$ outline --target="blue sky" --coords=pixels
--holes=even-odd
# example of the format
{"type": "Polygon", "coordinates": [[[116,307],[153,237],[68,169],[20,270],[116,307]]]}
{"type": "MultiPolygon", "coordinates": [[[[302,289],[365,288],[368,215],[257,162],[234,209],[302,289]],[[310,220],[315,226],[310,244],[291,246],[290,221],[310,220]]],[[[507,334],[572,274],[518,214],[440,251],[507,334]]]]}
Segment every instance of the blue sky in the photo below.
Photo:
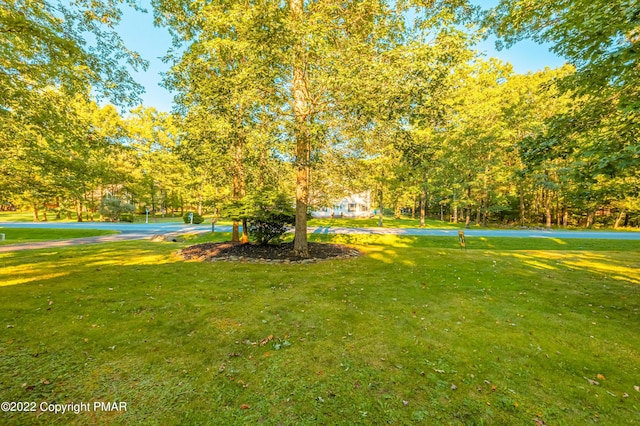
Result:
{"type": "MultiPolygon", "coordinates": [[[[132,72],[134,79],[145,87],[146,93],[142,95],[143,105],[152,106],[161,111],[170,112],[172,105],[172,94],[160,86],[162,78],[161,74],[170,68],[160,60],[171,46],[171,38],[165,28],[156,28],[153,24],[153,17],[149,0],[144,0],[140,2],[149,12],[145,14],[128,9],[124,11],[123,18],[118,30],[127,47],[140,53],[142,57],[150,62],[148,70],[144,72],[132,72]]],[[[480,44],[477,49],[484,52],[489,57],[495,57],[512,64],[515,72],[520,73],[534,72],[548,67],[555,68],[563,65],[565,61],[549,51],[548,46],[542,46],[530,41],[520,42],[508,50],[496,51],[494,47],[494,40],[490,39],[480,44]]],[[[493,6],[498,1],[492,0],[476,0],[471,2],[487,7],[493,6]]]]}

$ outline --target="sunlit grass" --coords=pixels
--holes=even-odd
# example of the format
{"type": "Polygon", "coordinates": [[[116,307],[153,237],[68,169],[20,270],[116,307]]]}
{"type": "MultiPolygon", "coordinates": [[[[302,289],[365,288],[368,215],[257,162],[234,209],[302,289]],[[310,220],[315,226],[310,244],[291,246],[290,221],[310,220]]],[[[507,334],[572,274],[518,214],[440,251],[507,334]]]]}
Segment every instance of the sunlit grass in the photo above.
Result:
{"type": "MultiPolygon", "coordinates": [[[[457,238],[378,236],[320,236],[324,240],[349,242],[365,253],[361,258],[304,265],[184,262],[172,254],[182,244],[130,242],[0,254],[0,279],[30,279],[21,284],[0,287],[0,378],[0,396],[3,401],[128,401],[127,412],[66,414],[36,413],[2,413],[2,423],[136,424],[535,424],[534,418],[550,424],[632,424],[640,422],[640,382],[640,284],[640,251],[634,241],[617,242],[619,250],[581,250],[553,241],[544,242],[552,249],[540,248],[538,241],[510,242],[503,238],[471,241],[467,251],[457,248],[457,238]]],[[[197,236],[188,243],[208,240],[210,236],[197,236]]],[[[217,240],[227,239],[229,234],[215,234],[217,240]]]]}
{"type": "MultiPolygon", "coordinates": [[[[616,240],[600,239],[596,240],[580,239],[536,238],[496,237],[482,237],[466,236],[466,250],[555,250],[626,251],[633,250],[640,251],[640,240],[616,240]]],[[[387,234],[381,235],[359,234],[340,234],[336,235],[324,234],[309,234],[309,241],[328,241],[346,244],[369,245],[381,245],[400,248],[404,247],[427,248],[439,248],[460,249],[459,241],[457,236],[432,236],[424,237],[387,234]]]]}

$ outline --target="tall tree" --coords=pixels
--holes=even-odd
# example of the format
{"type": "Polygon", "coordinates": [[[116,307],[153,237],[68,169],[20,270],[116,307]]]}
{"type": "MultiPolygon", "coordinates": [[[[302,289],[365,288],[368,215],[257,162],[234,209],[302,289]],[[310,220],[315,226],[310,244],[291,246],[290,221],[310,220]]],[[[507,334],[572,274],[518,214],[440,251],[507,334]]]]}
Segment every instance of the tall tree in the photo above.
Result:
{"type": "Polygon", "coordinates": [[[125,3],[137,8],[135,1],[102,0],[52,1],[32,0],[5,0],[0,5],[0,118],[0,139],[3,156],[0,160],[0,181],[5,192],[13,187],[28,189],[34,199],[52,196],[46,179],[40,179],[44,170],[64,166],[55,162],[58,153],[63,152],[62,139],[70,142],[75,132],[65,138],[62,130],[82,119],[73,116],[77,111],[74,107],[64,104],[84,97],[81,102],[88,103],[91,89],[122,105],[133,103],[142,89],[128,74],[126,66],[143,67],[147,64],[134,52],[128,51],[113,28],[121,16],[120,5],[125,3]],[[21,177],[29,176],[27,169],[32,170],[33,181],[21,182],[21,177]],[[22,169],[16,169],[16,164],[21,164],[22,169]]]}
{"type": "Polygon", "coordinates": [[[552,50],[566,58],[576,69],[576,73],[566,76],[558,85],[574,97],[574,108],[555,119],[547,142],[561,145],[572,144],[575,152],[575,159],[578,163],[589,164],[590,170],[582,176],[616,177],[637,179],[640,168],[640,78],[637,67],[640,62],[640,14],[636,3],[629,0],[601,0],[572,2],[547,0],[536,2],[524,0],[502,0],[497,7],[487,14],[486,21],[508,45],[524,38],[531,38],[539,42],[552,43],[552,50]]]}

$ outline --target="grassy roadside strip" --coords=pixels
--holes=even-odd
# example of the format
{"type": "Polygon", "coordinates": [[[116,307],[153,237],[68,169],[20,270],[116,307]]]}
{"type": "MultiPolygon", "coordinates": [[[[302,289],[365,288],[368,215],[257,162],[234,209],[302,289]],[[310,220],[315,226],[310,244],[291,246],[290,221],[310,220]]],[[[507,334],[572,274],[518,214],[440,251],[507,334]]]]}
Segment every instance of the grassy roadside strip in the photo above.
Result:
{"type": "Polygon", "coordinates": [[[5,239],[0,241],[0,245],[42,241],[59,240],[117,234],[117,231],[103,230],[79,229],[56,229],[34,228],[22,228],[0,227],[0,233],[5,234],[5,239]]]}
{"type": "MultiPolygon", "coordinates": [[[[127,401],[127,411],[67,413],[1,413],[0,418],[7,424],[63,423],[68,424],[257,424],[533,424],[535,418],[550,424],[640,424],[640,334],[640,251],[636,241],[566,241],[567,245],[542,240],[497,238],[468,242],[469,250],[460,250],[451,238],[380,236],[319,236],[313,238],[354,245],[365,253],[361,258],[304,265],[184,262],[172,254],[180,244],[139,241],[0,254],[0,328],[4,329],[0,345],[0,394],[2,401],[74,402],[127,401]]],[[[215,234],[215,239],[226,240],[229,234],[215,234]]]]}

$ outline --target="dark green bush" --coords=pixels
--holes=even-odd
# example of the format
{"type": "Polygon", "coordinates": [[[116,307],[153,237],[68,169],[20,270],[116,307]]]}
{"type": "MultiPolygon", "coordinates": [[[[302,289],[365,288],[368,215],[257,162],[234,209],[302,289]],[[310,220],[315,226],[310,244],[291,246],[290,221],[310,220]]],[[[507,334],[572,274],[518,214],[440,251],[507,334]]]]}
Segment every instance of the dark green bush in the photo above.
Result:
{"type": "Polygon", "coordinates": [[[235,221],[246,221],[248,224],[248,233],[255,241],[262,245],[278,243],[290,225],[295,224],[295,210],[286,195],[268,189],[264,189],[259,195],[248,196],[241,200],[236,200],[229,203],[223,207],[223,215],[228,218],[235,221]]]}
{"type": "Polygon", "coordinates": [[[184,216],[183,215],[183,219],[186,224],[190,224],[191,222],[189,215],[193,213],[193,224],[199,224],[203,222],[204,222],[204,218],[199,214],[196,212],[186,212],[184,216]]]}
{"type": "Polygon", "coordinates": [[[131,213],[121,213],[120,216],[119,220],[122,222],[127,222],[131,223],[134,222],[134,215],[131,213]]]}

